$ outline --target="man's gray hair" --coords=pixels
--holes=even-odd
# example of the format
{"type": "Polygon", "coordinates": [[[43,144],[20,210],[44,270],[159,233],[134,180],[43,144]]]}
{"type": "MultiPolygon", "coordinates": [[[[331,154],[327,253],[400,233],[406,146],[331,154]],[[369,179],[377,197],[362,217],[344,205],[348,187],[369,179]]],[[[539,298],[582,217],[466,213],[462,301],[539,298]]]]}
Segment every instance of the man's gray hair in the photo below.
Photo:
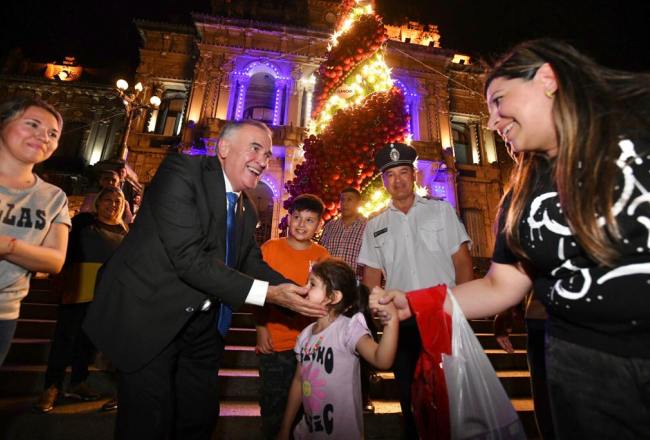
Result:
{"type": "Polygon", "coordinates": [[[258,128],[266,132],[272,140],[273,135],[272,130],[263,122],[257,120],[251,119],[245,119],[238,121],[229,121],[225,124],[220,133],[219,139],[223,139],[227,138],[234,133],[240,129],[246,126],[250,126],[258,128]]]}

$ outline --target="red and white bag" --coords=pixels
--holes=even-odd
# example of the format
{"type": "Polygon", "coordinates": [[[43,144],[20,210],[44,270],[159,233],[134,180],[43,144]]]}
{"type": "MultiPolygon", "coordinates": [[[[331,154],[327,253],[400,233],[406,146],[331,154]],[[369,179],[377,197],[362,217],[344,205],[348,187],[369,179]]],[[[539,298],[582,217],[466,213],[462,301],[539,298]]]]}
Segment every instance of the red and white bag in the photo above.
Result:
{"type": "Polygon", "coordinates": [[[526,436],[522,425],[516,412],[484,350],[474,333],[452,293],[449,289],[448,294],[453,305],[452,322],[451,354],[442,354],[442,362],[447,387],[450,413],[451,438],[461,440],[469,439],[502,440],[525,440],[526,436]]]}

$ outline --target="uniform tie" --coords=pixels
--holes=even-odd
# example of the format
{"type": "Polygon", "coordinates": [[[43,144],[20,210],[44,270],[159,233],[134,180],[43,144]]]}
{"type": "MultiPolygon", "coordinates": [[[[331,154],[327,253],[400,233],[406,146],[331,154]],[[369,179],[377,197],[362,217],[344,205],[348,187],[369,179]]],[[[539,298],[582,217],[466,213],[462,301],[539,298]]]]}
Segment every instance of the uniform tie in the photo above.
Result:
{"type": "MultiPolygon", "coordinates": [[[[235,216],[235,211],[238,198],[238,194],[231,192],[227,192],[226,195],[228,201],[227,208],[227,219],[226,242],[226,265],[230,267],[234,267],[236,262],[235,216]]],[[[220,306],[218,322],[218,330],[223,337],[225,338],[229,330],[232,318],[232,309],[227,305],[222,302],[220,306]]]]}

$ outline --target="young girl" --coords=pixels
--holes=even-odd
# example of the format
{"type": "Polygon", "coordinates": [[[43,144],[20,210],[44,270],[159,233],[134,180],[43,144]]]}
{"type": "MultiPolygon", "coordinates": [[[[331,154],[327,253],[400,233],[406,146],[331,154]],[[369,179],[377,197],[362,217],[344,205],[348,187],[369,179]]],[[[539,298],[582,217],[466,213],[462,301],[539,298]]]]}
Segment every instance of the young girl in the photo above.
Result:
{"type": "Polygon", "coordinates": [[[303,330],[298,339],[294,350],[298,358],[298,365],[291,387],[281,429],[278,438],[289,439],[292,425],[302,402],[304,414],[293,434],[295,439],[315,438],[320,439],[363,439],[363,427],[359,355],[378,369],[387,369],[392,365],[397,347],[398,319],[390,319],[385,324],[380,344],[374,342],[361,310],[367,306],[362,299],[368,297],[367,287],[358,284],[353,270],[343,260],[327,259],[313,265],[309,278],[307,299],[329,307],[329,313],[303,330]]]}

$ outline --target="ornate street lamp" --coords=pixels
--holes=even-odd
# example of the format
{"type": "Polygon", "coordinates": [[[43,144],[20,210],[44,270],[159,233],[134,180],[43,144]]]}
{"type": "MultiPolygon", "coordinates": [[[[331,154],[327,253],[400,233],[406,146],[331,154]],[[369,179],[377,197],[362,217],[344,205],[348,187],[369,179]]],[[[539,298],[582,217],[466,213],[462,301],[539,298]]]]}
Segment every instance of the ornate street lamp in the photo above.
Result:
{"type": "Polygon", "coordinates": [[[128,145],[127,143],[133,120],[140,115],[146,110],[157,109],[161,102],[160,96],[152,95],[147,103],[143,94],[143,84],[139,82],[133,86],[133,91],[127,92],[129,85],[124,79],[119,79],[116,83],[117,91],[124,104],[126,112],[126,125],[122,142],[120,148],[118,158],[126,160],[128,153],[128,145]]]}

